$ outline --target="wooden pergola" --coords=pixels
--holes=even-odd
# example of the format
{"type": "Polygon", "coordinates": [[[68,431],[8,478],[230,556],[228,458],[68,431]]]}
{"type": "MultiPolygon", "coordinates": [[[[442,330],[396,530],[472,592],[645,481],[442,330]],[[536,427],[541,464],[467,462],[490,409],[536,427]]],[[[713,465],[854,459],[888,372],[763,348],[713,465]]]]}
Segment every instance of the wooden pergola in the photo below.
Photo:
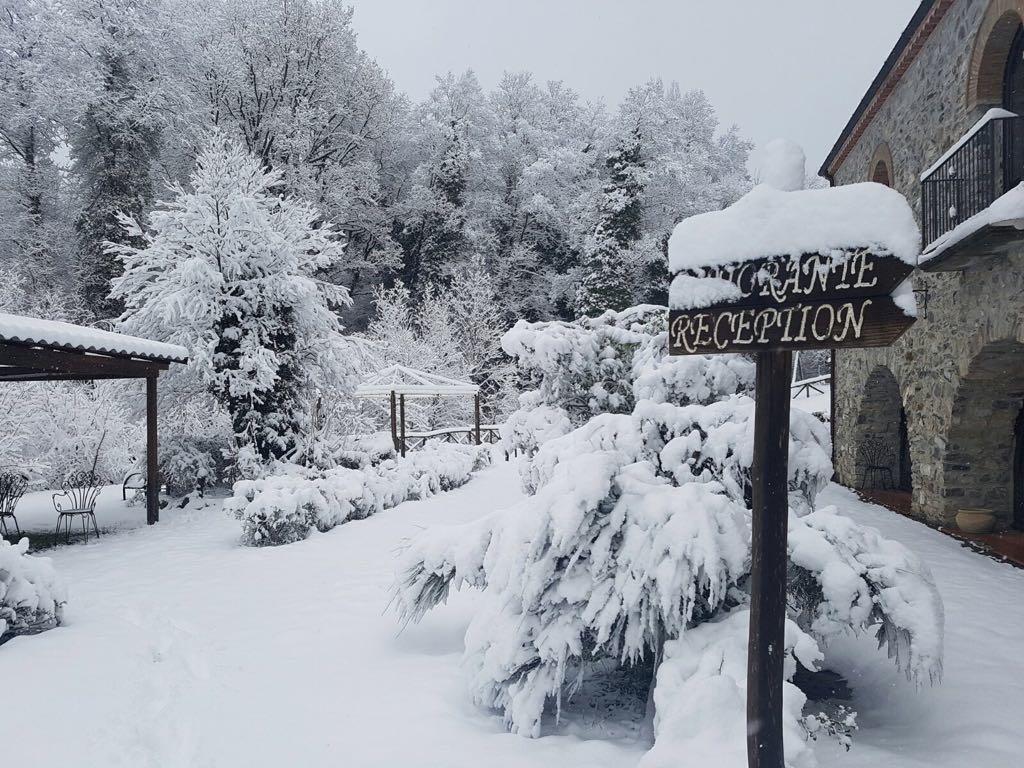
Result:
{"type": "Polygon", "coordinates": [[[0,313],[0,381],[19,382],[58,381],[86,381],[102,379],[146,379],[147,465],[147,486],[146,497],[147,523],[154,524],[159,520],[159,487],[157,441],[157,377],[173,363],[187,363],[187,351],[184,347],[73,324],[0,313]]]}
{"type": "Polygon", "coordinates": [[[404,457],[406,453],[406,425],[405,406],[407,398],[429,398],[441,396],[474,395],[474,433],[476,445],[481,444],[481,405],[478,385],[398,365],[392,365],[377,372],[356,388],[355,395],[363,398],[387,397],[389,401],[392,439],[396,450],[404,457]]]}

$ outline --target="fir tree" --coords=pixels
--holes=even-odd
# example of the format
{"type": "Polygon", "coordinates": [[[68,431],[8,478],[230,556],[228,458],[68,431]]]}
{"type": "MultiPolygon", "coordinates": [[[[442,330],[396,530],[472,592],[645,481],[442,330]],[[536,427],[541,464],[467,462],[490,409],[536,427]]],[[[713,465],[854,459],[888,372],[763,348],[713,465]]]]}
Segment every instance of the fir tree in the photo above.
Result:
{"type": "Polygon", "coordinates": [[[128,236],[118,220],[118,214],[123,212],[139,220],[152,202],[151,161],[158,151],[159,127],[148,119],[140,102],[138,74],[134,69],[134,57],[122,39],[133,34],[114,23],[106,28],[109,44],[100,56],[105,73],[103,90],[95,102],[88,107],[74,142],[73,150],[81,175],[82,208],[77,220],[79,288],[86,306],[98,317],[116,317],[123,309],[121,302],[110,297],[110,281],[121,274],[121,266],[116,256],[107,250],[105,242],[140,244],[128,236]]]}
{"type": "Polygon", "coordinates": [[[457,264],[465,257],[466,241],[464,230],[465,225],[466,159],[457,123],[453,120],[449,127],[447,149],[431,181],[431,190],[434,203],[433,209],[425,218],[423,225],[422,245],[416,271],[411,277],[413,283],[423,286],[440,284],[445,278],[445,266],[457,264]]]}
{"type": "Polygon", "coordinates": [[[641,238],[643,181],[641,177],[644,167],[640,131],[635,129],[610,155],[605,163],[611,173],[603,190],[599,222],[585,254],[585,271],[577,298],[577,312],[581,317],[598,315],[609,309],[620,311],[632,305],[633,301],[629,256],[630,247],[641,238]]]}
{"type": "Polygon", "coordinates": [[[120,217],[130,238],[142,240],[142,246],[110,243],[110,250],[124,261],[124,275],[114,280],[114,298],[126,302],[123,326],[130,331],[184,345],[190,350],[190,366],[230,415],[237,446],[260,460],[285,457],[294,451],[305,416],[303,395],[321,366],[338,365],[346,348],[334,308],[350,301],[346,289],[320,281],[314,276],[339,263],[344,247],[313,206],[274,193],[281,177],[275,172],[266,172],[257,158],[218,135],[201,151],[188,189],[175,187],[175,199],[149,215],[147,232],[127,216],[120,217]]]}

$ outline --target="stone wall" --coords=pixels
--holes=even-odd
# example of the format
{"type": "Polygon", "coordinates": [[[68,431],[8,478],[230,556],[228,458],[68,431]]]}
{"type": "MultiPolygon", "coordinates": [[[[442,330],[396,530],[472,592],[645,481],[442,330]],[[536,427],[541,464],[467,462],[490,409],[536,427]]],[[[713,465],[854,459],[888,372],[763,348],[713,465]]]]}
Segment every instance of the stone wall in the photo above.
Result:
{"type": "MultiPolygon", "coordinates": [[[[1023,352],[1010,342],[1024,342],[1024,245],[1014,253],[963,273],[916,273],[914,289],[928,291],[927,312],[891,349],[841,351],[836,356],[836,472],[844,484],[856,483],[858,423],[870,374],[881,365],[894,375],[906,411],[912,469],[914,513],[935,522],[947,522],[960,506],[991,506],[1007,519],[1012,496],[1009,458],[1012,454],[1012,426],[1024,398],[1023,352]]],[[[834,176],[837,185],[869,180],[881,145],[891,154],[893,185],[920,211],[920,173],[963,135],[989,105],[973,103],[969,85],[970,71],[978,69],[974,38],[983,21],[1014,1],[960,0],[949,10],[834,176]]]]}

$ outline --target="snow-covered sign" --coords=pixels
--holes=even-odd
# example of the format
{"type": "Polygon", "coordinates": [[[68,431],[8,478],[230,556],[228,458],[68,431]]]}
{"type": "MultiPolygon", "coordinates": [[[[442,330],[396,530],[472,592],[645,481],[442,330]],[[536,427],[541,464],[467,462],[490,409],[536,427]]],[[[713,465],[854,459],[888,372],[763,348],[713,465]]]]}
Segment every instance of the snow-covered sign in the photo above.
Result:
{"type": "Polygon", "coordinates": [[[673,354],[699,354],[743,351],[888,346],[913,323],[917,308],[907,279],[919,253],[919,233],[909,205],[900,193],[881,185],[868,183],[820,190],[781,191],[761,185],[728,209],[686,219],[676,227],[669,244],[670,265],[675,274],[670,291],[670,349],[673,354]]]}
{"type": "Polygon", "coordinates": [[[799,190],[804,174],[804,156],[799,147],[780,140],[765,147],[775,162],[767,174],[776,186],[760,185],[726,210],[691,217],[677,225],[669,242],[670,267],[675,276],[670,291],[669,350],[674,356],[726,352],[758,352],[751,489],[752,502],[751,599],[747,662],[748,768],[780,768],[785,764],[782,704],[783,699],[789,499],[787,494],[792,350],[821,348],[886,346],[913,324],[917,312],[908,278],[919,255],[920,235],[909,204],[897,191],[872,183],[817,190],[799,190]]]}

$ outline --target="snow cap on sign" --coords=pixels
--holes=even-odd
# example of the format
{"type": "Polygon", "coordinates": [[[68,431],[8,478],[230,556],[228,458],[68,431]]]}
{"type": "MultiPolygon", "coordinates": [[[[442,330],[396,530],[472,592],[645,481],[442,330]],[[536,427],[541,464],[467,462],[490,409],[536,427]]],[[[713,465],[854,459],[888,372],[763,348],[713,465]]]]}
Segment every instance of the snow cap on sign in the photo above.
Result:
{"type": "Polygon", "coordinates": [[[910,206],[901,193],[883,185],[869,182],[822,189],[783,191],[761,184],[727,209],[690,217],[677,224],[669,241],[669,259],[671,272],[706,267],[728,265],[765,257],[782,256],[797,257],[811,253],[829,254],[837,250],[867,248],[880,255],[891,255],[908,264],[915,264],[920,251],[920,234],[910,206]]]}

